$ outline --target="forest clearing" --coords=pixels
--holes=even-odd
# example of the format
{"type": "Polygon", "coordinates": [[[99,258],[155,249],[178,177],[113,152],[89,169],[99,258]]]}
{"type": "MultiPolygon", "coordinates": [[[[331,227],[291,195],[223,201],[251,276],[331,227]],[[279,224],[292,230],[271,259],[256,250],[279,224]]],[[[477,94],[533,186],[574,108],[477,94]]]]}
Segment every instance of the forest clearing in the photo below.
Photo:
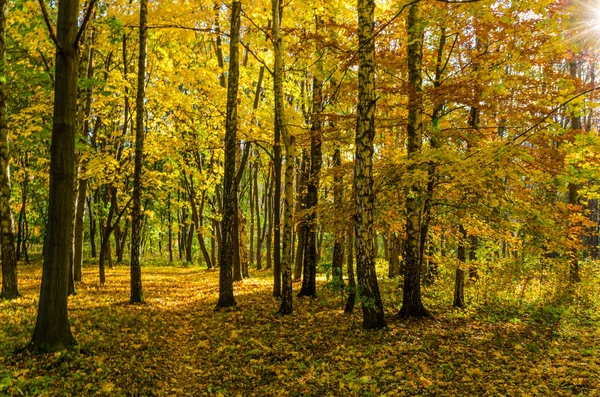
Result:
{"type": "Polygon", "coordinates": [[[128,268],[120,265],[109,271],[107,285],[98,287],[96,267],[86,266],[78,294],[70,298],[70,322],[81,347],[80,351],[39,356],[15,351],[28,343],[34,322],[39,285],[40,265],[21,266],[23,296],[13,301],[0,301],[0,395],[80,396],[91,395],[118,396],[192,396],[215,395],[232,396],[411,396],[419,395],[494,396],[598,396],[600,385],[600,341],[597,285],[592,291],[587,277],[576,295],[555,296],[546,284],[541,292],[538,285],[532,285],[521,295],[521,285],[507,284],[508,290],[492,288],[484,299],[483,292],[468,287],[469,310],[452,309],[450,280],[446,277],[435,287],[424,291],[425,301],[436,317],[420,321],[393,319],[400,305],[397,298],[398,280],[386,280],[381,286],[389,328],[379,331],[362,331],[360,314],[346,315],[340,307],[340,292],[328,287],[325,278],[320,278],[318,299],[304,298],[297,302],[293,317],[275,314],[279,303],[270,294],[269,271],[252,272],[252,277],[236,284],[238,307],[229,311],[213,311],[218,295],[218,272],[179,266],[147,266],[144,278],[148,298],[146,305],[129,305],[128,268]]]}

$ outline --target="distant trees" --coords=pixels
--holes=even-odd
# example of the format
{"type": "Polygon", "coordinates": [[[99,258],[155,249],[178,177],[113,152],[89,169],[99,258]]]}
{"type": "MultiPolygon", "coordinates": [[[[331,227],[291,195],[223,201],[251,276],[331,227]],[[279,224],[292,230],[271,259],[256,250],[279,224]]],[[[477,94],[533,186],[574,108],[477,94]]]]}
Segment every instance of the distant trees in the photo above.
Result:
{"type": "Polygon", "coordinates": [[[68,328],[64,285],[81,280],[83,256],[97,258],[101,284],[110,281],[110,267],[128,257],[131,268],[131,302],[143,302],[142,258],[147,255],[220,269],[219,308],[235,305],[233,286],[258,272],[268,272],[281,315],[292,313],[293,280],[298,280],[297,296],[317,297],[321,272],[348,297],[346,312],[361,304],[365,329],[386,326],[377,270],[397,281],[398,317],[430,317],[421,290],[422,282],[453,282],[455,307],[467,306],[469,286],[506,265],[524,274],[540,261],[555,261],[552,272],[575,284],[585,273],[586,257],[596,257],[598,224],[598,122],[595,112],[596,56],[580,43],[567,46],[557,32],[566,29],[563,4],[530,2],[520,8],[510,2],[488,7],[481,3],[417,2],[403,5],[365,0],[315,3],[256,0],[247,5],[211,3],[186,12],[188,6],[170,2],[122,1],[107,5],[107,13],[93,13],[91,1],[82,15],[75,0],[59,0],[57,29],[53,29],[54,8],[42,12],[0,1],[0,213],[2,220],[2,297],[18,296],[16,262],[45,239],[44,266],[38,321],[32,344],[38,350],[57,349],[75,344],[68,328]],[[43,21],[50,29],[46,42],[37,30],[43,21]],[[16,237],[11,212],[19,212],[16,237]],[[50,155],[46,151],[52,119],[50,155]],[[135,108],[129,100],[137,87],[135,108]]]}

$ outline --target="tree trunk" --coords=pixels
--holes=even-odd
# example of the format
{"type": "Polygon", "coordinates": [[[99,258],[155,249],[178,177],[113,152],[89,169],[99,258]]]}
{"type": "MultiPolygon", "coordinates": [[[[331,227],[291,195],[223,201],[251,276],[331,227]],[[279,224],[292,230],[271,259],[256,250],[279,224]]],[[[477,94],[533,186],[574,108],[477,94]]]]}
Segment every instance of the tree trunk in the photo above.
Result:
{"type": "Polygon", "coordinates": [[[364,329],[378,329],[386,326],[375,268],[374,254],[373,207],[374,200],[372,167],[374,146],[373,141],[375,133],[374,119],[376,102],[374,84],[375,55],[374,36],[374,0],[358,0],[357,8],[358,14],[359,59],[358,80],[358,102],[355,147],[356,147],[354,181],[355,217],[354,221],[355,233],[356,261],[358,285],[361,297],[364,329]]]}
{"type": "Polygon", "coordinates": [[[236,305],[233,293],[233,284],[232,271],[234,256],[234,223],[237,216],[236,207],[237,196],[236,171],[237,121],[237,105],[239,74],[239,38],[241,2],[233,1],[231,11],[230,54],[227,94],[227,109],[225,143],[225,157],[223,187],[223,193],[222,242],[223,246],[220,259],[219,299],[216,308],[223,308],[236,305]]]}
{"type": "MultiPolygon", "coordinates": [[[[464,293],[464,280],[465,272],[461,267],[457,267],[455,275],[455,279],[454,298],[453,306],[460,308],[465,308],[464,293]]],[[[467,233],[465,228],[461,224],[459,227],[459,242],[457,250],[457,256],[461,266],[466,266],[466,255],[467,233]]]]}
{"type": "MultiPolygon", "coordinates": [[[[27,249],[27,213],[26,209],[27,207],[28,181],[29,177],[27,172],[25,172],[22,184],[21,185],[21,208],[19,214],[18,226],[17,241],[16,249],[17,249],[16,255],[18,260],[23,258],[24,255],[27,263],[29,263],[29,259],[27,249]]],[[[25,155],[25,167],[27,163],[27,155],[25,155]]]]}
{"type": "Polygon", "coordinates": [[[130,298],[130,303],[143,303],[144,299],[141,274],[141,238],[143,223],[142,192],[142,184],[143,162],[145,133],[144,129],[145,101],[146,88],[145,83],[146,76],[147,46],[148,29],[147,25],[148,11],[148,0],[140,0],[139,52],[138,65],[136,107],[135,159],[134,166],[133,203],[131,219],[132,223],[130,268],[130,281],[131,285],[130,298]]]}
{"type": "Polygon", "coordinates": [[[90,246],[91,250],[91,258],[97,258],[96,241],[96,233],[97,227],[96,218],[94,217],[92,205],[92,200],[93,200],[92,196],[89,196],[86,201],[87,201],[87,205],[89,218],[90,246]]]}
{"type": "Polygon", "coordinates": [[[189,264],[193,263],[193,239],[195,227],[194,223],[193,223],[189,225],[189,227],[185,236],[186,241],[185,245],[186,249],[185,253],[186,255],[186,262],[191,263],[189,264]]]}
{"type": "MultiPolygon", "coordinates": [[[[423,218],[421,201],[423,196],[420,182],[415,182],[406,190],[406,204],[407,214],[405,268],[403,295],[403,304],[398,316],[403,317],[429,317],[429,313],[422,304],[420,283],[421,263],[421,226],[423,218]]],[[[407,134],[408,138],[407,151],[409,161],[420,155],[422,144],[422,48],[424,32],[424,26],[421,14],[421,3],[416,2],[409,7],[407,24],[408,34],[408,52],[407,56],[409,75],[409,93],[407,134]]],[[[409,174],[417,171],[414,165],[409,168],[409,174]]]]}
{"type": "Polygon", "coordinates": [[[291,258],[291,239],[293,192],[293,164],[294,158],[293,139],[285,123],[284,115],[283,66],[283,55],[281,29],[282,7],[279,0],[272,0],[272,29],[274,53],[273,82],[274,88],[274,131],[275,137],[274,142],[275,160],[274,164],[275,176],[274,219],[275,232],[274,279],[273,296],[283,298],[278,313],[285,315],[292,313],[292,289],[291,258]],[[283,246],[280,252],[280,235],[281,169],[282,165],[281,152],[281,136],[283,139],[286,151],[285,184],[284,195],[285,199],[284,212],[283,246]],[[283,287],[281,284],[283,278],[283,287]]]}
{"type": "MultiPolygon", "coordinates": [[[[332,276],[333,282],[340,286],[342,285],[343,276],[342,272],[344,255],[344,230],[338,225],[333,225],[334,229],[334,241],[332,265],[332,276]]],[[[334,184],[334,204],[336,213],[336,217],[341,217],[343,210],[343,175],[340,171],[341,163],[341,153],[339,147],[336,147],[334,151],[333,160],[333,166],[336,167],[337,172],[335,173],[334,184]]]]}
{"type": "MultiPolygon", "coordinates": [[[[307,231],[305,219],[305,216],[302,216],[297,227],[297,245],[294,272],[294,280],[301,280],[303,266],[306,239],[307,231]]],[[[306,195],[305,190],[307,182],[307,162],[308,154],[304,149],[302,159],[299,169],[299,175],[297,188],[296,205],[296,213],[299,213],[305,209],[306,201],[306,195]]]]}
{"type": "Polygon", "coordinates": [[[74,268],[74,281],[80,282],[82,278],[83,250],[84,240],[84,218],[87,189],[87,179],[80,179],[79,184],[76,211],[75,219],[74,244],[73,264],[74,268]]]}
{"type": "Polygon", "coordinates": [[[272,266],[272,260],[273,256],[272,254],[273,232],[273,218],[274,220],[273,208],[274,196],[273,198],[274,182],[274,173],[270,171],[271,178],[266,198],[265,207],[265,216],[268,222],[266,236],[267,259],[266,268],[271,270],[272,266]]]}
{"type": "MultiPolygon", "coordinates": [[[[254,201],[255,205],[257,234],[256,239],[256,248],[255,252],[256,256],[256,269],[261,271],[262,267],[262,241],[263,241],[261,232],[260,211],[260,207],[258,183],[258,174],[259,170],[258,159],[255,166],[256,167],[254,175],[254,193],[255,197],[254,201]]],[[[265,192],[262,193],[265,194],[265,192]]]]}
{"type": "MultiPolygon", "coordinates": [[[[10,163],[11,156],[9,144],[9,137],[7,113],[7,98],[6,83],[3,79],[0,83],[0,214],[1,228],[2,280],[2,290],[0,296],[5,299],[11,299],[19,297],[17,267],[17,258],[15,244],[14,225],[14,221],[11,203],[11,198],[10,163]]],[[[6,26],[7,0],[0,0],[0,73],[3,77],[7,75],[6,49],[6,26]]]]}
{"type": "MultiPolygon", "coordinates": [[[[74,237],[73,248],[73,275],[74,281],[80,282],[82,278],[83,249],[84,243],[84,220],[87,191],[87,180],[84,176],[86,168],[86,162],[81,160],[80,154],[78,154],[78,170],[77,193],[75,205],[74,237]]],[[[86,97],[83,115],[84,120],[79,142],[82,145],[86,145],[90,126],[90,119],[92,100],[92,89],[87,87],[85,91],[86,97]]],[[[86,78],[92,80],[94,68],[94,48],[93,43],[95,34],[91,33],[91,42],[88,46],[87,53],[86,78]]]]}
{"type": "MultiPolygon", "coordinates": [[[[283,78],[282,73],[283,63],[279,23],[272,23],[272,32],[274,51],[273,96],[274,94],[274,142],[273,146],[274,156],[273,164],[274,176],[273,213],[273,232],[274,236],[273,251],[273,275],[274,279],[273,290],[273,297],[281,297],[281,218],[281,174],[282,164],[281,141],[281,129],[283,122],[283,78]]],[[[272,17],[273,21],[280,21],[281,8],[278,0],[272,0],[272,17]]]]}
{"type": "Polygon", "coordinates": [[[71,333],[67,311],[68,274],[72,243],[71,236],[72,228],[75,173],[75,145],[77,102],[78,57],[76,37],[78,30],[79,0],[58,0],[57,45],[55,64],[54,114],[51,140],[50,181],[48,214],[42,279],[36,324],[29,347],[32,351],[54,352],[75,346],[77,342],[71,333]]]}
{"type": "Polygon", "coordinates": [[[238,210],[239,237],[240,258],[240,262],[242,275],[243,278],[249,278],[249,272],[248,268],[249,264],[248,261],[247,240],[246,225],[246,221],[241,210],[238,210]]]}
{"type": "Polygon", "coordinates": [[[171,204],[171,197],[169,193],[167,200],[167,211],[168,233],[168,245],[169,259],[169,263],[173,263],[173,251],[172,247],[173,243],[172,217],[171,204]]]}
{"type": "Polygon", "coordinates": [[[249,191],[249,211],[250,215],[249,238],[249,246],[248,263],[254,263],[255,259],[254,253],[255,225],[254,219],[255,214],[254,209],[255,202],[253,170],[252,164],[249,168],[249,175],[248,179],[249,191]]]}
{"type": "Polygon", "coordinates": [[[354,244],[353,240],[354,230],[354,225],[352,221],[349,225],[347,234],[346,247],[347,263],[348,289],[348,297],[344,311],[348,314],[353,313],[354,308],[356,299],[356,287],[354,267],[353,260],[353,248],[354,244]]]}
{"type": "Polygon", "coordinates": [[[307,196],[306,205],[308,213],[306,217],[306,238],[303,268],[303,274],[302,287],[298,295],[299,297],[304,296],[316,297],[316,270],[318,257],[317,250],[318,223],[317,218],[318,192],[320,179],[320,174],[322,162],[322,143],[321,120],[320,120],[322,108],[322,82],[317,77],[313,77],[313,105],[310,135],[311,148],[310,155],[310,171],[307,186],[307,196]]]}

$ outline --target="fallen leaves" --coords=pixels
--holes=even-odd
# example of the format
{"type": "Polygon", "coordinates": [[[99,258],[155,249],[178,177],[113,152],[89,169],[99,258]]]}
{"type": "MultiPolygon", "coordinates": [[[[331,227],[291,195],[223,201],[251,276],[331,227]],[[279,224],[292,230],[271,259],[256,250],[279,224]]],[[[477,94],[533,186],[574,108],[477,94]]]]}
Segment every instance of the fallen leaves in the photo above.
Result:
{"type": "Polygon", "coordinates": [[[127,304],[129,273],[123,266],[110,271],[105,288],[95,288],[95,268],[85,268],[84,282],[78,285],[79,295],[70,298],[70,318],[73,330],[81,346],[82,354],[62,353],[46,356],[13,355],[13,350],[26,344],[34,325],[40,269],[34,266],[21,267],[24,296],[16,302],[0,301],[0,395],[92,395],[109,396],[132,395],[183,396],[221,395],[226,396],[322,396],[485,395],[555,395],[590,394],[599,387],[600,359],[597,328],[582,326],[566,317],[559,323],[538,324],[523,318],[518,322],[478,319],[474,309],[469,314],[439,311],[435,321],[390,321],[387,331],[367,332],[360,330],[360,313],[349,316],[340,312],[338,298],[324,289],[317,300],[296,300],[292,317],[276,316],[277,302],[270,296],[271,278],[267,272],[256,272],[257,277],[235,285],[239,309],[213,312],[217,296],[218,273],[173,267],[144,267],[147,305],[132,306],[127,304]]]}

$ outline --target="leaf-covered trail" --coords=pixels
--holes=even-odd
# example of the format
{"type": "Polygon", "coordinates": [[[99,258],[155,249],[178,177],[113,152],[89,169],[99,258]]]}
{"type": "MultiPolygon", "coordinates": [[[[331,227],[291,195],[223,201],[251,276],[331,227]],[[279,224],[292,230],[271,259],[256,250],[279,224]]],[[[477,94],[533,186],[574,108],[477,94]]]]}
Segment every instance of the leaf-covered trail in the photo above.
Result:
{"type": "MultiPolygon", "coordinates": [[[[549,306],[536,311],[507,314],[503,307],[494,312],[481,309],[464,312],[453,311],[443,302],[433,306],[436,319],[418,322],[394,320],[388,312],[389,327],[386,331],[365,332],[360,329],[360,312],[348,317],[339,310],[340,297],[329,290],[321,290],[318,300],[295,300],[293,317],[276,316],[277,303],[271,296],[270,278],[267,272],[254,273],[256,277],[235,285],[238,309],[213,312],[217,298],[218,272],[176,267],[147,267],[143,269],[146,305],[129,305],[129,270],[125,267],[108,270],[107,286],[97,287],[95,268],[85,268],[84,283],[78,285],[78,295],[69,300],[72,329],[81,346],[81,354],[56,354],[40,358],[12,351],[27,344],[35,319],[40,268],[34,265],[21,267],[23,296],[14,302],[0,301],[0,394],[15,395],[199,396],[208,395],[240,396],[413,395],[599,395],[600,356],[597,311],[570,306],[559,310],[549,306]]],[[[397,303],[392,293],[385,296],[388,308],[397,303]]],[[[396,281],[384,286],[384,291],[393,291],[396,281]]]]}

